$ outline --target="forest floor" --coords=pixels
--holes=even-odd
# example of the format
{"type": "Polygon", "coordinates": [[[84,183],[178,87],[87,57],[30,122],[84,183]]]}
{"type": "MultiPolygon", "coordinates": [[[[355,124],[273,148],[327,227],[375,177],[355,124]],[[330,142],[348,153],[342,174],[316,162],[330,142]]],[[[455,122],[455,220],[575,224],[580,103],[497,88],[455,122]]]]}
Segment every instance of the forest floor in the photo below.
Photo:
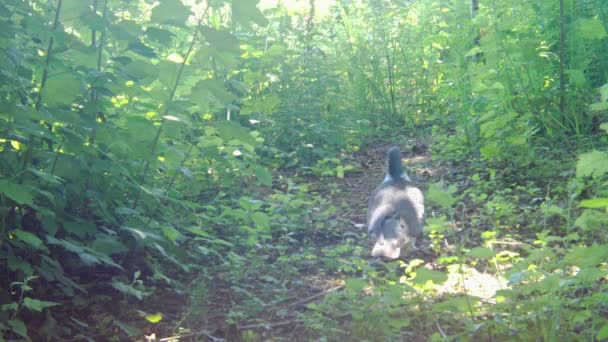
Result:
{"type": "MultiPolygon", "coordinates": [[[[324,185],[324,179],[307,179],[319,192],[339,209],[335,216],[337,232],[334,236],[326,239],[320,236],[307,252],[318,257],[311,260],[291,261],[289,267],[298,271],[281,277],[284,265],[279,264],[264,270],[256,269],[256,275],[250,278],[253,283],[266,276],[282,279],[281,286],[286,287],[288,296],[284,295],[278,300],[263,304],[264,309],[239,324],[226,324],[232,308],[245,307],[252,303],[239,303],[238,296],[228,284],[225,288],[217,284],[209,288],[207,307],[202,311],[200,319],[190,316],[187,323],[179,319],[179,306],[186,304],[178,300],[172,303],[156,303],[157,307],[168,308],[167,304],[171,305],[176,311],[173,319],[155,328],[157,341],[242,341],[295,341],[310,340],[314,335],[300,318],[309,304],[323,302],[327,295],[343,290],[347,274],[338,267],[331,270],[326,269],[334,251],[342,246],[350,246],[344,249],[360,251],[354,258],[369,264],[386,263],[370,257],[371,243],[366,237],[366,214],[368,197],[384,177],[386,170],[386,152],[391,144],[377,144],[373,146],[367,146],[350,156],[343,156],[356,166],[357,172],[347,173],[343,179],[331,180],[338,186],[330,191],[324,185]],[[181,326],[188,326],[187,330],[178,331],[175,327],[176,322],[181,326]],[[166,338],[172,334],[180,339],[166,338]]],[[[445,179],[445,171],[431,158],[429,141],[418,138],[407,140],[399,144],[402,150],[403,164],[413,182],[425,192],[429,184],[445,179]]],[[[473,290],[477,296],[488,298],[503,285],[492,276],[473,270],[466,274],[460,273],[459,278],[449,279],[438,289],[437,294],[461,294],[473,290]]],[[[423,260],[424,267],[431,269],[441,268],[437,263],[438,254],[430,253],[428,232],[424,232],[416,245],[426,251],[399,258],[404,266],[413,258],[423,260]]],[[[420,331],[410,333],[410,341],[426,340],[428,332],[420,331]]],[[[252,288],[260,292],[253,297],[266,298],[269,285],[252,288]]],[[[427,204],[426,217],[440,214],[427,204]]],[[[349,263],[349,255],[339,257],[337,263],[349,263]]],[[[463,178],[462,170],[456,177],[453,169],[450,178],[463,178]]],[[[394,281],[398,281],[399,275],[393,274],[394,281]]]]}

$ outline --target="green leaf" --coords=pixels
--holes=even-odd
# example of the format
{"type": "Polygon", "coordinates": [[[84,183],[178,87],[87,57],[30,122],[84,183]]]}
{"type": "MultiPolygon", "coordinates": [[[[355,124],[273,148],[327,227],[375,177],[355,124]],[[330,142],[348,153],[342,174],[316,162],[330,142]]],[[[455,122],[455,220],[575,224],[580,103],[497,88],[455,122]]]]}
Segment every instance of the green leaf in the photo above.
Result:
{"type": "Polygon", "coordinates": [[[5,195],[12,200],[19,204],[26,205],[33,205],[33,197],[30,191],[30,188],[22,185],[11,182],[8,180],[2,180],[0,183],[0,193],[5,195]]]}
{"type": "Polygon", "coordinates": [[[195,235],[203,237],[210,237],[210,234],[202,229],[198,227],[189,227],[185,229],[195,235]]]}
{"type": "Polygon", "coordinates": [[[255,147],[259,146],[259,144],[246,128],[237,123],[233,121],[222,121],[216,124],[216,128],[219,135],[224,141],[237,140],[255,147]]]}
{"type": "Polygon", "coordinates": [[[232,0],[232,12],[234,19],[245,26],[249,26],[249,22],[254,22],[261,26],[265,26],[269,23],[267,20],[258,8],[256,7],[260,0],[232,0]]]}
{"type": "Polygon", "coordinates": [[[157,56],[153,49],[138,41],[131,41],[128,46],[128,49],[142,56],[149,58],[157,58],[157,56]]]}
{"type": "Polygon", "coordinates": [[[606,260],[608,257],[608,246],[596,244],[590,247],[581,246],[573,248],[566,255],[562,260],[563,264],[568,265],[576,266],[580,268],[584,268],[595,267],[606,260]]]}
{"type": "Polygon", "coordinates": [[[176,26],[185,26],[188,18],[191,14],[190,7],[184,5],[181,1],[171,0],[162,0],[159,5],[152,10],[151,21],[162,24],[168,24],[176,26]]]}
{"type": "Polygon", "coordinates": [[[265,167],[257,165],[255,168],[255,172],[258,182],[258,184],[266,186],[272,186],[272,175],[265,167]]]}
{"type": "Polygon", "coordinates": [[[44,242],[37,236],[30,232],[18,229],[11,232],[16,236],[16,238],[19,240],[35,248],[36,249],[40,249],[44,246],[44,242]]]}
{"type": "Polygon", "coordinates": [[[345,280],[345,290],[351,294],[356,295],[357,295],[364,289],[368,286],[368,282],[362,279],[356,278],[349,278],[345,280]]]}
{"type": "Polygon", "coordinates": [[[226,90],[222,82],[211,79],[206,79],[198,82],[191,90],[191,96],[194,102],[203,106],[207,106],[209,103],[223,107],[227,107],[233,102],[238,99],[235,95],[227,91],[226,90]]]}
{"type": "Polygon", "coordinates": [[[163,318],[162,314],[160,313],[157,313],[153,314],[148,314],[143,317],[149,322],[155,324],[160,322],[163,318]]]}
{"type": "Polygon", "coordinates": [[[169,240],[173,242],[174,242],[179,238],[182,236],[181,233],[172,227],[162,227],[161,230],[164,236],[169,240]]]}
{"type": "Polygon", "coordinates": [[[216,244],[223,245],[228,247],[232,247],[233,245],[234,244],[227,241],[220,239],[215,239],[211,241],[211,243],[216,244]]]}
{"type": "Polygon", "coordinates": [[[24,322],[18,319],[12,319],[7,322],[10,327],[11,327],[11,331],[17,334],[22,337],[26,338],[28,341],[32,340],[28,337],[27,328],[24,322]]]}
{"type": "Polygon", "coordinates": [[[344,178],[344,166],[340,165],[339,164],[336,168],[336,177],[342,179],[344,178]]]}
{"type": "Polygon", "coordinates": [[[598,40],[602,39],[608,35],[605,29],[602,21],[598,19],[581,19],[576,24],[576,29],[582,39],[594,40],[598,40]]]}
{"type": "Polygon", "coordinates": [[[597,342],[598,341],[601,341],[607,339],[608,339],[608,323],[606,323],[599,331],[596,337],[597,342]]]}
{"type": "Polygon", "coordinates": [[[68,21],[72,22],[76,19],[82,16],[87,12],[90,12],[89,4],[85,1],[79,0],[63,0],[59,18],[61,22],[68,21]]]}
{"type": "Polygon", "coordinates": [[[140,300],[141,300],[145,297],[151,294],[151,293],[139,290],[128,284],[121,282],[122,281],[113,280],[111,284],[113,288],[122,293],[128,295],[132,296],[140,300]]]}
{"type": "Polygon", "coordinates": [[[608,82],[600,87],[600,96],[601,102],[608,102],[608,82]]]}
{"type": "Polygon", "coordinates": [[[451,208],[455,204],[456,200],[452,195],[456,192],[457,188],[455,186],[451,186],[444,190],[443,188],[443,184],[439,183],[432,183],[427,192],[426,197],[430,203],[434,203],[444,208],[451,208]]]}
{"type": "Polygon", "coordinates": [[[496,252],[488,248],[484,247],[475,247],[468,252],[468,256],[473,257],[471,258],[486,259],[490,259],[496,256],[496,252]]]}
{"type": "Polygon", "coordinates": [[[145,32],[145,34],[150,40],[165,46],[171,44],[172,40],[175,35],[171,32],[167,30],[155,28],[153,27],[148,27],[145,32]]]}
{"type": "Polygon", "coordinates": [[[12,271],[20,271],[24,273],[25,275],[29,276],[34,274],[34,272],[32,266],[29,262],[27,262],[21,258],[16,256],[8,256],[7,259],[8,263],[7,267],[12,271]]]}
{"type": "Polygon", "coordinates": [[[255,224],[257,228],[265,232],[269,232],[270,230],[270,219],[268,215],[266,213],[257,211],[252,214],[252,219],[255,224]]]}
{"type": "Polygon", "coordinates": [[[596,198],[594,199],[584,200],[580,202],[579,206],[585,208],[595,209],[604,208],[608,208],[608,198],[596,198]]]}
{"type": "Polygon", "coordinates": [[[592,111],[601,111],[608,110],[608,102],[598,102],[590,105],[589,108],[592,111]]]}
{"type": "Polygon", "coordinates": [[[429,280],[435,284],[440,284],[444,282],[448,279],[447,275],[443,272],[438,271],[434,270],[430,270],[424,267],[421,267],[416,270],[416,275],[413,281],[418,284],[426,284],[429,280]]]}
{"type": "Polygon", "coordinates": [[[34,311],[41,312],[45,309],[49,307],[60,305],[62,305],[60,303],[45,301],[29,298],[26,297],[23,301],[23,305],[27,308],[34,311]]]}
{"type": "MultiPolygon", "coordinates": [[[[577,218],[575,222],[575,226],[582,228],[583,230],[590,231],[602,229],[608,222],[608,215],[604,212],[596,210],[584,210],[582,214],[577,218]]],[[[608,199],[604,199],[604,206],[601,208],[608,207],[608,199]]]]}
{"type": "Polygon", "coordinates": [[[201,31],[213,49],[214,48],[219,51],[225,51],[234,54],[240,54],[240,43],[238,39],[229,32],[222,30],[218,30],[208,27],[202,27],[201,31]]]}
{"type": "Polygon", "coordinates": [[[41,171],[31,168],[27,169],[40,178],[50,183],[58,185],[62,184],[64,181],[63,179],[57,176],[41,171]]]}
{"type": "Polygon", "coordinates": [[[95,239],[90,247],[99,253],[103,254],[108,255],[118,254],[127,252],[129,250],[115,235],[101,234],[97,234],[95,239]]]}
{"type": "Polygon", "coordinates": [[[586,177],[590,176],[596,179],[602,176],[608,172],[608,155],[607,153],[594,150],[594,151],[583,154],[580,156],[576,166],[577,177],[586,177]]]}
{"type": "Polygon", "coordinates": [[[42,90],[42,99],[47,106],[53,108],[53,107],[68,106],[74,103],[77,96],[83,93],[83,88],[81,88],[81,82],[76,74],[68,72],[65,72],[49,77],[45,86],[42,90]]]}

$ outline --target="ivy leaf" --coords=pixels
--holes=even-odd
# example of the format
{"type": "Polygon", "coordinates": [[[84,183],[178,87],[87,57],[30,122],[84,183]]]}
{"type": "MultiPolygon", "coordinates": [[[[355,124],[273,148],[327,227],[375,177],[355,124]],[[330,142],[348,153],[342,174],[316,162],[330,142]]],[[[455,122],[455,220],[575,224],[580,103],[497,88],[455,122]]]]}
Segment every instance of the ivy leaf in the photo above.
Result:
{"type": "Polygon", "coordinates": [[[16,238],[19,240],[31,246],[36,249],[40,249],[44,246],[44,242],[37,236],[30,232],[18,229],[11,232],[16,236],[16,238]]]}
{"type": "Polygon", "coordinates": [[[577,177],[586,177],[590,176],[596,179],[602,176],[608,172],[608,155],[607,153],[594,150],[594,151],[583,154],[580,156],[576,166],[576,171],[577,177]]]}
{"type": "Polygon", "coordinates": [[[23,305],[29,309],[34,311],[41,312],[46,308],[54,306],[60,305],[60,303],[47,301],[44,301],[31,298],[25,298],[23,302],[23,305]]]}
{"type": "Polygon", "coordinates": [[[169,0],[164,0],[152,10],[151,21],[162,24],[167,24],[177,26],[185,26],[188,18],[191,14],[190,7],[184,5],[181,1],[169,0]]]}
{"type": "Polygon", "coordinates": [[[259,184],[266,186],[272,186],[272,174],[264,167],[259,165],[255,167],[255,173],[259,184]]]}
{"type": "Polygon", "coordinates": [[[0,193],[5,195],[12,200],[19,204],[26,205],[33,205],[33,197],[30,191],[29,187],[14,183],[7,180],[2,180],[0,183],[0,193]]]}

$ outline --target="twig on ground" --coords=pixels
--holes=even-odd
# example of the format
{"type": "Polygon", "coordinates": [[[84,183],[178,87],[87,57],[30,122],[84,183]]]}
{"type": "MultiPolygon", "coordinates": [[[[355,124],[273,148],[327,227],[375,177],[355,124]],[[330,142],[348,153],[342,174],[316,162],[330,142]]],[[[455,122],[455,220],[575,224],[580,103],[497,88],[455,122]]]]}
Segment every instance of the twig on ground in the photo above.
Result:
{"type": "Polygon", "coordinates": [[[146,336],[146,341],[149,342],[167,342],[177,340],[184,338],[192,337],[205,336],[208,338],[212,341],[217,342],[224,342],[225,340],[224,339],[213,336],[207,331],[206,330],[203,330],[199,331],[187,334],[171,336],[171,337],[162,338],[157,340],[154,334],[150,336],[146,336]]]}
{"type": "Polygon", "coordinates": [[[442,336],[446,339],[448,339],[448,337],[442,329],[438,322],[435,322],[438,330],[442,336]]]}
{"type": "Polygon", "coordinates": [[[238,330],[243,330],[261,328],[268,328],[291,324],[297,322],[297,320],[289,320],[287,321],[278,322],[272,323],[263,323],[246,325],[238,327],[238,330]]]}
{"type": "Polygon", "coordinates": [[[294,303],[290,303],[289,306],[296,306],[310,301],[318,297],[325,295],[329,293],[340,289],[344,287],[344,285],[340,285],[335,287],[334,287],[316,294],[301,300],[294,303]]]}

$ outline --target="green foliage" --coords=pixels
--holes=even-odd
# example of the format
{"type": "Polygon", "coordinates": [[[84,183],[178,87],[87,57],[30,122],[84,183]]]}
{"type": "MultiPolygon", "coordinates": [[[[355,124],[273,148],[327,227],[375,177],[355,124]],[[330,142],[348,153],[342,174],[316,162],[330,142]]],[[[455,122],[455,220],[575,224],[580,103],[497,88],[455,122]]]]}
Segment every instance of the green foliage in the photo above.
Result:
{"type": "MultiPolygon", "coordinates": [[[[301,316],[311,336],[330,340],[485,339],[602,340],[608,336],[606,317],[606,231],[608,206],[606,136],[599,136],[608,106],[608,8],[602,0],[566,1],[561,17],[558,2],[482,2],[472,17],[468,3],[442,0],[428,2],[340,1],[320,12],[320,2],[310,1],[306,9],[296,10],[281,4],[261,10],[259,1],[38,1],[6,0],[0,6],[0,266],[4,276],[0,282],[0,340],[91,339],[93,335],[116,340],[142,335],[141,325],[169,323],[162,304],[151,309],[160,293],[189,293],[184,322],[191,324],[216,317],[210,310],[221,305],[226,323],[237,327],[256,319],[294,319],[283,305],[294,289],[309,291],[301,273],[314,272],[346,279],[344,289],[330,294],[301,316]],[[341,202],[344,195],[332,178],[346,178],[358,171],[345,152],[358,150],[374,136],[401,144],[401,126],[417,137],[432,125],[433,166],[445,166],[445,180],[433,179],[425,194],[429,209],[425,228],[436,263],[420,259],[379,265],[365,257],[362,234],[347,231],[359,209],[341,202]],[[475,273],[508,283],[481,300],[468,277],[475,273]],[[575,150],[582,151],[575,167],[572,160],[575,150]],[[449,293],[458,283],[465,292],[449,293]]],[[[245,340],[267,338],[250,329],[238,336],[245,340]]]]}

